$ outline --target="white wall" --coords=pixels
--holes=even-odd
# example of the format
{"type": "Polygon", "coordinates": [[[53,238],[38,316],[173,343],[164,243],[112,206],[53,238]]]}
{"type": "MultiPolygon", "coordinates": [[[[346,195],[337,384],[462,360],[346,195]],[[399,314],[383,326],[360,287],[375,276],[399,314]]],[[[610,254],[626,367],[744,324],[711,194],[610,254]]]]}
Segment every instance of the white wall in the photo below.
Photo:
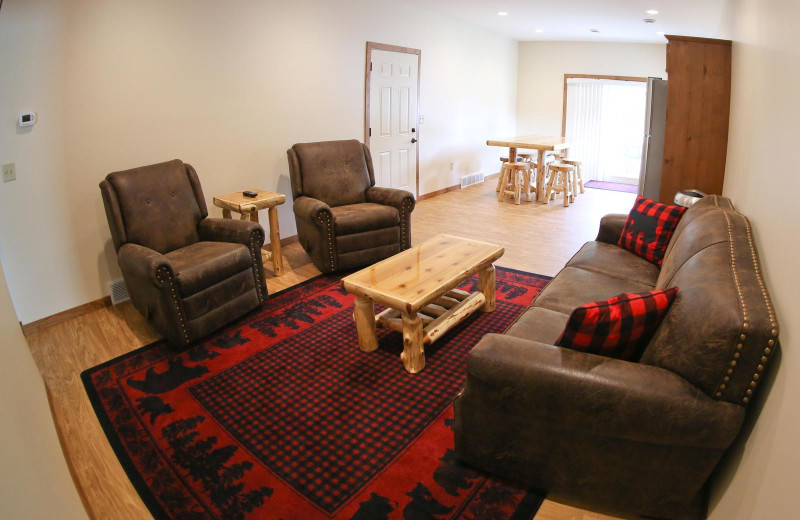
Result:
{"type": "MultiPolygon", "coordinates": [[[[31,0],[5,0],[0,15],[0,100],[0,163],[16,162],[18,181],[0,184],[0,237],[10,288],[20,320],[27,323],[104,296],[106,281],[120,277],[97,185],[110,172],[180,157],[196,167],[213,217],[221,214],[211,203],[211,196],[254,186],[290,194],[285,150],[296,142],[363,137],[365,45],[367,40],[422,49],[420,113],[426,117],[420,129],[420,194],[456,184],[460,174],[495,170],[496,153],[484,145],[487,137],[515,133],[517,42],[455,20],[382,0],[299,0],[292,2],[249,0],[142,0],[134,2],[31,0]],[[29,132],[17,132],[14,123],[19,111],[37,110],[41,121],[29,132]]],[[[296,234],[290,201],[279,209],[282,237],[296,234]]]]}
{"type": "Polygon", "coordinates": [[[666,44],[605,43],[583,42],[520,42],[519,47],[517,118],[516,135],[561,135],[563,106],[563,87],[565,74],[582,74],[666,78],[666,44]]]}
{"type": "Polygon", "coordinates": [[[0,365],[0,440],[0,518],[18,520],[62,519],[67,520],[87,520],[87,516],[75,488],[62,453],[51,415],[44,386],[16,318],[3,271],[0,265],[0,331],[2,358],[0,365]]]}
{"type": "Polygon", "coordinates": [[[732,102],[726,176],[723,191],[751,221],[765,276],[780,322],[781,358],[774,382],[761,390],[768,390],[763,407],[750,410],[760,414],[746,443],[740,442],[726,462],[712,492],[711,520],[764,520],[797,518],[800,510],[797,472],[800,467],[798,397],[800,393],[800,346],[798,342],[797,317],[800,313],[800,276],[797,268],[800,246],[796,224],[800,221],[800,207],[797,203],[800,186],[796,153],[800,104],[797,100],[797,86],[800,81],[800,50],[795,31],[800,15],[800,3],[780,0],[732,0],[728,17],[733,23],[732,102]]]}

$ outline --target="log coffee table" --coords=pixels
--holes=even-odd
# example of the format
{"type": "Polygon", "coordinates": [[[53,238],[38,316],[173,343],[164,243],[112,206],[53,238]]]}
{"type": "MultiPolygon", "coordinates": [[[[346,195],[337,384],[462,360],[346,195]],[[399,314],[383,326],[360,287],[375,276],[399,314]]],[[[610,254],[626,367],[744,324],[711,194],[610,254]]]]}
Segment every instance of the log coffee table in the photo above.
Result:
{"type": "Polygon", "coordinates": [[[447,235],[439,235],[431,239],[342,279],[341,284],[345,291],[356,295],[354,317],[360,350],[369,352],[377,349],[376,326],[393,329],[403,334],[404,350],[400,357],[409,373],[417,373],[425,367],[424,345],[432,343],[479,308],[485,313],[495,310],[495,270],[492,263],[504,254],[503,246],[447,235]],[[478,291],[471,293],[456,289],[463,281],[479,271],[478,291]],[[374,312],[374,301],[384,305],[388,308],[376,316],[374,312]]]}

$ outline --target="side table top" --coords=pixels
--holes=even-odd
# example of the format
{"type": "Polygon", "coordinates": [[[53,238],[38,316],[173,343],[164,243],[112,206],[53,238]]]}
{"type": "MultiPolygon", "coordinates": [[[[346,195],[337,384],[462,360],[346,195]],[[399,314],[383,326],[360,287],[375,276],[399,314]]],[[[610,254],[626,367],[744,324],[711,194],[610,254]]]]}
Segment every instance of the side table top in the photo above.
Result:
{"type": "Polygon", "coordinates": [[[246,213],[256,210],[260,210],[279,205],[285,202],[286,196],[283,194],[265,190],[255,189],[251,189],[259,195],[254,198],[245,197],[241,191],[219,196],[213,196],[213,204],[218,207],[241,213],[246,213]]]}
{"type": "Polygon", "coordinates": [[[470,276],[487,266],[504,254],[504,248],[499,245],[448,235],[438,235],[422,243],[346,277],[342,279],[342,286],[347,292],[371,298],[377,302],[405,312],[415,312],[438,296],[455,287],[470,276]]]}

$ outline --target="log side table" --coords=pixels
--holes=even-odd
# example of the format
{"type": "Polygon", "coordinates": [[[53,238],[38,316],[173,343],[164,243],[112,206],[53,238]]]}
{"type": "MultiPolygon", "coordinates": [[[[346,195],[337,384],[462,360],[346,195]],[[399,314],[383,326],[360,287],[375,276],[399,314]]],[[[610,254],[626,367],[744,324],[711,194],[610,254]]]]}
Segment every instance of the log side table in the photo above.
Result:
{"type": "Polygon", "coordinates": [[[259,222],[258,211],[268,209],[270,243],[272,252],[262,249],[263,261],[271,259],[275,276],[282,276],[284,272],[281,252],[280,237],[277,207],[285,202],[286,198],[284,194],[263,190],[253,189],[258,195],[254,198],[245,197],[241,191],[225,195],[212,197],[215,206],[222,208],[223,218],[228,219],[232,218],[231,212],[239,213],[241,221],[249,219],[254,222],[259,222]]]}

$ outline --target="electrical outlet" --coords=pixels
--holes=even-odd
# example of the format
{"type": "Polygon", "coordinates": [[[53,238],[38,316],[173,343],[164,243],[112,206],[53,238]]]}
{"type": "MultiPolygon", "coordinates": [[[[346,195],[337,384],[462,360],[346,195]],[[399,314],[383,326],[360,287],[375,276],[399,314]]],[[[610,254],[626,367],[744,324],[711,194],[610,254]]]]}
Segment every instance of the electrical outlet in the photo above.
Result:
{"type": "Polygon", "coordinates": [[[449,167],[450,171],[454,171],[455,165],[453,161],[452,160],[449,164],[449,167]]]}
{"type": "Polygon", "coordinates": [[[425,116],[423,115],[419,115],[419,123],[420,125],[424,124],[425,118],[425,116]]]}
{"type": "Polygon", "coordinates": [[[16,176],[15,165],[14,163],[11,163],[2,165],[2,172],[3,182],[7,182],[16,180],[16,176]]]}

